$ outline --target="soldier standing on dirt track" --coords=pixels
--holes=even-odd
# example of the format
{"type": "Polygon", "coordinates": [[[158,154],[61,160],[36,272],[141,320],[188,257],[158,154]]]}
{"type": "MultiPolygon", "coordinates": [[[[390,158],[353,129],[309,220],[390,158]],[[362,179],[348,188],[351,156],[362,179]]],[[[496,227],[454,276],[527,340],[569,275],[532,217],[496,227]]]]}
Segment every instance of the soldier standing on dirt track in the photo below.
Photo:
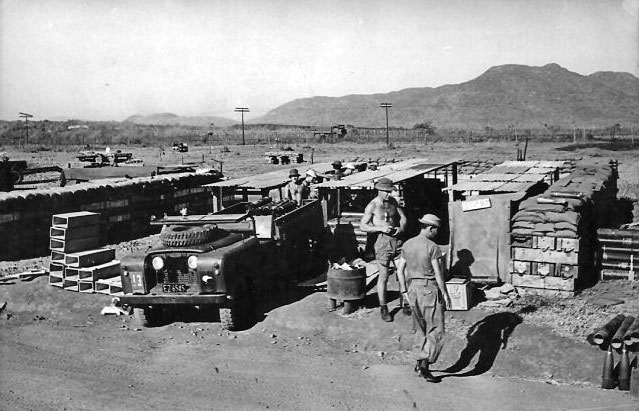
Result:
{"type": "Polygon", "coordinates": [[[436,235],[441,223],[440,219],[432,214],[426,214],[419,221],[421,225],[421,231],[417,236],[406,241],[402,248],[402,256],[398,268],[398,277],[403,289],[407,289],[407,298],[410,302],[414,318],[421,330],[424,338],[420,338],[417,364],[415,368],[416,373],[430,382],[439,382],[439,379],[430,373],[429,365],[437,361],[443,347],[444,327],[444,310],[451,307],[451,301],[446,288],[441,265],[442,261],[442,253],[438,245],[432,240],[436,235]]]}
{"type": "Polygon", "coordinates": [[[377,289],[380,307],[380,314],[383,321],[389,322],[393,319],[388,310],[386,298],[387,284],[390,265],[400,254],[401,240],[397,237],[404,232],[407,218],[395,199],[391,196],[391,192],[396,189],[389,178],[381,178],[373,185],[378,191],[378,195],[366,206],[365,211],[360,223],[360,230],[369,233],[379,233],[374,247],[379,273],[377,284],[377,289]]]}

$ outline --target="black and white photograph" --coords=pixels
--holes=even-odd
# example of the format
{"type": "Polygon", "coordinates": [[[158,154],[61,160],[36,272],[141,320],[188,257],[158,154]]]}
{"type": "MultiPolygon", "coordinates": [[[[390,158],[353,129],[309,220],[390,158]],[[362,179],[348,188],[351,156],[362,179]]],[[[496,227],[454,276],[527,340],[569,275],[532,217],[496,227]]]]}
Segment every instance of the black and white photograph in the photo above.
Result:
{"type": "Polygon", "coordinates": [[[639,405],[639,0],[137,0],[0,0],[0,410],[487,410],[636,411],[639,405]]]}

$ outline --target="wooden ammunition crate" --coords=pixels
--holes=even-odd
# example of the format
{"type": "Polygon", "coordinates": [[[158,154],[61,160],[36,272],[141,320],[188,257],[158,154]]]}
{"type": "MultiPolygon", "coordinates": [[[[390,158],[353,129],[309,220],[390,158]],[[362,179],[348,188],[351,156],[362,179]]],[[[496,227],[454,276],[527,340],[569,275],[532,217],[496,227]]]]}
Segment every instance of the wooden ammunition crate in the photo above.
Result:
{"type": "Polygon", "coordinates": [[[517,287],[524,289],[525,291],[535,293],[547,295],[554,295],[570,297],[575,295],[575,292],[578,291],[578,284],[577,279],[573,278],[566,279],[558,277],[544,277],[533,275],[512,275],[512,284],[517,287]]]}

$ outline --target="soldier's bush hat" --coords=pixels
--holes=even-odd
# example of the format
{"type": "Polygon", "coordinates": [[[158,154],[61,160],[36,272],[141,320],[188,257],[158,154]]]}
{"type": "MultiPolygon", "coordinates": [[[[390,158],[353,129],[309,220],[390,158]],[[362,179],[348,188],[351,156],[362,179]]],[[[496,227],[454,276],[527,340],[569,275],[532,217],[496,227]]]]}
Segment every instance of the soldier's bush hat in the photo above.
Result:
{"type": "Polygon", "coordinates": [[[390,192],[397,189],[398,188],[393,185],[393,182],[389,179],[385,177],[381,178],[375,183],[374,188],[380,191],[385,191],[390,192]]]}
{"type": "Polygon", "coordinates": [[[425,214],[425,215],[421,217],[418,221],[423,224],[426,225],[430,226],[439,227],[441,226],[441,222],[440,218],[433,214],[425,214]]]}

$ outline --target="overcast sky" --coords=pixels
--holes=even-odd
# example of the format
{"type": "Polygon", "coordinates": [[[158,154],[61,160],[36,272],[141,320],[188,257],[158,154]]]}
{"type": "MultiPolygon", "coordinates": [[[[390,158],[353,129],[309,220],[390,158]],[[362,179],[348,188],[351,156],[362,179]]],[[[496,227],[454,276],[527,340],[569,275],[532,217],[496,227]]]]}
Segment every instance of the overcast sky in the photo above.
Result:
{"type": "Polygon", "coordinates": [[[36,119],[122,120],[131,115],[167,112],[185,116],[210,115],[239,118],[232,110],[237,106],[249,107],[248,120],[295,98],[382,93],[413,87],[432,87],[469,81],[495,65],[510,64],[542,65],[553,62],[584,75],[599,71],[624,71],[639,76],[639,0],[274,0],[109,1],[105,0],[0,0],[0,119],[17,120],[19,111],[34,114],[36,119]]]}

